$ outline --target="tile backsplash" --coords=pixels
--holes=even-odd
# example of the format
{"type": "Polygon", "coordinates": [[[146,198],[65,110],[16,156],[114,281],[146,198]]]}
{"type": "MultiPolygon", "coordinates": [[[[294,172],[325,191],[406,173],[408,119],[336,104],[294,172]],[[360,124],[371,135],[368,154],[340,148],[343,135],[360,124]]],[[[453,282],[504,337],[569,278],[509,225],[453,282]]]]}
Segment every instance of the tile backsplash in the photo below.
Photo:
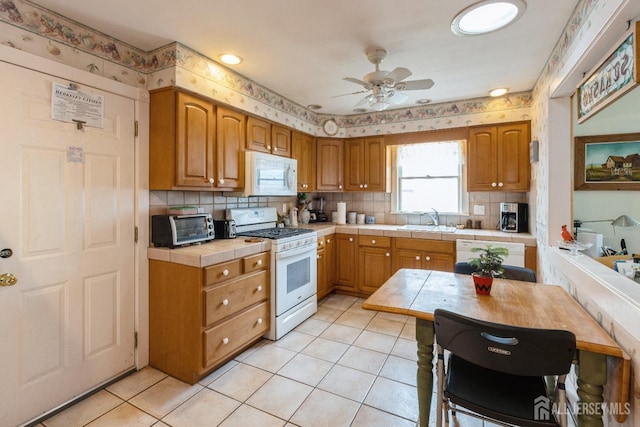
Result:
{"type": "MultiPolygon", "coordinates": [[[[173,191],[150,191],[150,215],[166,214],[169,206],[196,206],[202,208],[205,213],[211,213],[214,219],[223,219],[227,208],[275,207],[279,213],[283,213],[283,205],[286,206],[286,212],[297,203],[297,197],[238,197],[228,196],[221,192],[173,191]]],[[[431,219],[428,215],[420,214],[401,214],[391,212],[391,193],[345,192],[342,193],[309,193],[310,200],[320,197],[325,197],[325,211],[331,220],[331,212],[337,210],[337,203],[342,201],[347,203],[347,211],[353,211],[375,216],[377,224],[431,224],[431,219]]],[[[468,219],[475,221],[481,221],[483,229],[498,229],[499,220],[500,202],[527,202],[527,193],[489,192],[470,192],[469,197],[469,215],[440,215],[440,223],[447,225],[465,224],[468,219]],[[474,206],[484,206],[484,215],[474,215],[474,206]]]]}

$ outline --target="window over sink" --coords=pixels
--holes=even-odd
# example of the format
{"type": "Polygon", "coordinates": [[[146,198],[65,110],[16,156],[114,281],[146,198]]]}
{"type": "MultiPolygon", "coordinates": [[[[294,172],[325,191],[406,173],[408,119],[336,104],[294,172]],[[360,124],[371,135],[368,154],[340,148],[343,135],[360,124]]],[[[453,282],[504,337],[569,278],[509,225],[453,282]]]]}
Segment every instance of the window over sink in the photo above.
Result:
{"type": "Polygon", "coordinates": [[[467,199],[464,159],[464,140],[430,142],[391,146],[392,172],[392,208],[394,212],[405,213],[428,212],[434,209],[443,214],[455,214],[466,213],[467,199]]]}

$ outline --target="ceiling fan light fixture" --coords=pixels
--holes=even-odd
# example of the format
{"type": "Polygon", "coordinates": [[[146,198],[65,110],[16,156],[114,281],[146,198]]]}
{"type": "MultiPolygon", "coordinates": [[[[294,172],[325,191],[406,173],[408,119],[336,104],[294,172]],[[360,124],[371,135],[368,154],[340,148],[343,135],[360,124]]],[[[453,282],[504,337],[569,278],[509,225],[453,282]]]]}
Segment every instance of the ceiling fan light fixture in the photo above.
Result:
{"type": "Polygon", "coordinates": [[[492,97],[498,97],[503,95],[507,93],[508,92],[508,88],[496,88],[489,91],[489,95],[492,97]]]}
{"type": "Polygon", "coordinates": [[[228,65],[237,65],[241,63],[242,62],[242,58],[236,55],[228,53],[224,53],[219,55],[219,59],[225,64],[228,65]]]}
{"type": "Polygon", "coordinates": [[[451,29],[454,34],[462,36],[472,36],[486,34],[503,28],[517,20],[526,11],[526,5],[524,0],[482,0],[464,9],[455,16],[451,24],[451,29]]]}

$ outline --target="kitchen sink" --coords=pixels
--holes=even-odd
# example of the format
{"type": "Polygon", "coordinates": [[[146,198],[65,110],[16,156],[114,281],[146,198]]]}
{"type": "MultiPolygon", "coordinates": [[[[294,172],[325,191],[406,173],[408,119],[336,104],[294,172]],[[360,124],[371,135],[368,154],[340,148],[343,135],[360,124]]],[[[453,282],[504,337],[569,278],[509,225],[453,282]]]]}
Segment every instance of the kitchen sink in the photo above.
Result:
{"type": "Polygon", "coordinates": [[[455,233],[457,229],[456,227],[441,225],[413,225],[405,225],[397,229],[400,230],[413,231],[432,232],[455,233]]]}

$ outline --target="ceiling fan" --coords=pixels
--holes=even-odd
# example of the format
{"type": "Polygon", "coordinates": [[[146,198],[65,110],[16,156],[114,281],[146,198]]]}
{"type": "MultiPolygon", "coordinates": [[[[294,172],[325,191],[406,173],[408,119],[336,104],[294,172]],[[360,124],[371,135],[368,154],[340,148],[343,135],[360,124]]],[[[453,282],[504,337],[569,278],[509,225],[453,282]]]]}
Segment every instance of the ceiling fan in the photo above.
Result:
{"type": "Polygon", "coordinates": [[[379,69],[379,65],[385,58],[387,54],[387,50],[380,48],[373,48],[366,51],[368,60],[375,65],[376,70],[364,76],[362,80],[351,77],[345,77],[344,80],[364,86],[365,90],[351,93],[344,95],[350,95],[372,91],[355,105],[357,107],[368,103],[370,107],[377,111],[385,110],[392,103],[397,105],[406,101],[409,97],[400,91],[411,90],[422,90],[431,88],[434,83],[431,79],[427,79],[408,81],[402,81],[412,75],[411,71],[406,68],[399,67],[390,72],[379,69]]]}

